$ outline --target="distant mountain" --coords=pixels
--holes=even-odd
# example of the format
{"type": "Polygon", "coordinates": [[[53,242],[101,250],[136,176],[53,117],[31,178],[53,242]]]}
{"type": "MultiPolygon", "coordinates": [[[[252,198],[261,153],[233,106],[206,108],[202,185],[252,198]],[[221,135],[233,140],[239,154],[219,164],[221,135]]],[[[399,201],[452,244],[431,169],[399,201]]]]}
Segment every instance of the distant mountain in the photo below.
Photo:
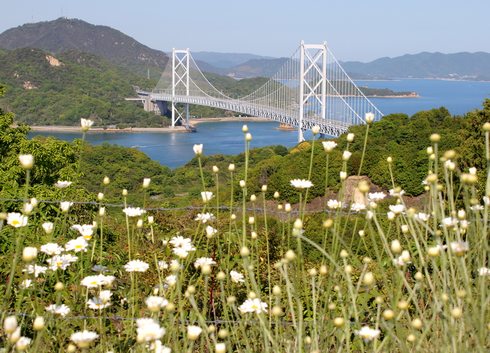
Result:
{"type": "Polygon", "coordinates": [[[214,67],[224,69],[228,69],[237,66],[246,62],[250,60],[257,59],[273,59],[272,57],[262,56],[257,55],[253,54],[243,53],[228,53],[208,52],[204,51],[202,52],[192,52],[192,55],[196,61],[197,60],[208,63],[214,67]]]}
{"type": "Polygon", "coordinates": [[[146,74],[148,69],[159,76],[168,60],[167,56],[164,52],[152,49],[115,29],[105,26],[93,25],[78,19],[61,18],[51,21],[26,24],[7,30],[0,34],[0,48],[9,49],[28,48],[37,48],[55,54],[71,50],[93,54],[104,58],[112,62],[129,68],[141,74],[146,74]]]}
{"type": "Polygon", "coordinates": [[[372,79],[415,78],[469,79],[474,80],[490,80],[490,53],[481,52],[471,53],[465,52],[452,54],[434,53],[423,52],[418,54],[409,54],[392,58],[385,57],[367,63],[355,62],[342,62],[341,64],[344,68],[353,78],[372,79]]]}
{"type": "Polygon", "coordinates": [[[126,102],[124,98],[134,96],[133,84],[143,87],[153,87],[155,83],[95,55],[72,50],[56,55],[39,49],[23,48],[9,51],[0,51],[0,83],[6,86],[6,93],[0,100],[0,108],[6,111],[13,111],[16,115],[16,121],[28,123],[32,125],[78,125],[81,118],[91,117],[99,126],[117,125],[124,126],[138,126],[161,125],[166,119],[146,112],[134,102],[126,102]]]}
{"type": "MultiPolygon", "coordinates": [[[[385,79],[408,78],[429,78],[483,80],[490,80],[490,53],[481,52],[471,53],[466,52],[450,54],[422,52],[418,54],[409,54],[393,58],[384,57],[367,63],[357,62],[341,62],[342,66],[353,79],[385,79]]],[[[231,67],[220,67],[214,65],[204,56],[200,58],[202,63],[212,64],[210,66],[203,65],[203,71],[207,71],[241,79],[261,76],[270,77],[277,72],[287,59],[283,58],[269,58],[265,57],[255,58],[231,67]]],[[[222,54],[226,56],[234,54],[222,54]]]]}
{"type": "Polygon", "coordinates": [[[241,79],[241,78],[264,77],[270,77],[277,73],[282,66],[288,59],[286,58],[264,59],[252,59],[242,64],[230,68],[227,74],[229,76],[241,79]]]}

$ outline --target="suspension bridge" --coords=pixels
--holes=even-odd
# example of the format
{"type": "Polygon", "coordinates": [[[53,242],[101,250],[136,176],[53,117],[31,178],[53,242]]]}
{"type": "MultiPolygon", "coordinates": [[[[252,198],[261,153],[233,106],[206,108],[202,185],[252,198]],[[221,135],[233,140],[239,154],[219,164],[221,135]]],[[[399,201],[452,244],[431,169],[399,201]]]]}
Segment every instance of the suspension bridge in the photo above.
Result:
{"type": "Polygon", "coordinates": [[[173,49],[171,58],[156,87],[150,92],[137,90],[138,100],[142,101],[146,110],[157,110],[161,115],[171,110],[172,126],[179,124],[189,126],[189,104],[208,106],[272,120],[297,128],[299,141],[303,141],[303,131],[311,129],[315,125],[319,126],[321,133],[337,137],[344,132],[352,125],[365,124],[365,113],[373,113],[375,120],[379,120],[383,115],[362,92],[350,78],[325,44],[308,44],[302,43],[282,66],[267,82],[250,94],[239,98],[234,98],[216,88],[199,68],[188,49],[181,50],[173,49]]]}

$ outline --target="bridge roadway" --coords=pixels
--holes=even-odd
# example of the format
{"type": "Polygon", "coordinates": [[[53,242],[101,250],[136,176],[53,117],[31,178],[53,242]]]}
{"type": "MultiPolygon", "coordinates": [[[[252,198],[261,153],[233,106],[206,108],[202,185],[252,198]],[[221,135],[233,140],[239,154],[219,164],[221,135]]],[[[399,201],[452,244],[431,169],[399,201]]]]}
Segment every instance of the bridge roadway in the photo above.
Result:
{"type": "MultiPolygon", "coordinates": [[[[172,94],[164,92],[143,92],[141,91],[137,94],[149,97],[152,102],[161,101],[179,103],[183,103],[206,106],[228,110],[252,116],[261,117],[281,123],[296,127],[300,126],[298,117],[299,112],[295,112],[291,110],[281,110],[277,108],[252,103],[236,99],[208,97],[185,95],[178,95],[172,96],[172,94]]],[[[331,119],[323,119],[309,116],[303,118],[302,130],[310,130],[317,124],[320,128],[320,133],[332,136],[338,136],[347,131],[349,124],[331,119]]]]}

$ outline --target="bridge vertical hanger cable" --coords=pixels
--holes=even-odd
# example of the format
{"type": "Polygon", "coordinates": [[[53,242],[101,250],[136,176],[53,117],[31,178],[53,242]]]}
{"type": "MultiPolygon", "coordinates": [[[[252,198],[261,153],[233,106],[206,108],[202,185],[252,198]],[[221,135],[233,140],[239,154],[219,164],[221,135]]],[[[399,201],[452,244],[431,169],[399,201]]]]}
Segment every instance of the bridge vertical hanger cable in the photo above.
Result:
{"type": "MultiPolygon", "coordinates": [[[[383,115],[354,83],[339,64],[325,43],[318,45],[305,44],[302,42],[300,46],[268,81],[251,93],[242,97],[235,97],[217,88],[196,63],[189,50],[173,50],[172,55],[172,65],[168,64],[153,92],[143,92],[154,102],[172,102],[172,107],[177,108],[177,104],[186,104],[186,122],[189,115],[188,104],[195,104],[209,106],[254,116],[259,116],[293,126],[298,129],[298,140],[303,139],[303,130],[309,130],[315,125],[320,126],[320,131],[327,135],[337,136],[351,125],[364,123],[364,113],[373,112],[377,121],[383,115]]],[[[173,125],[184,117],[172,108],[173,115],[172,119],[173,125]]]]}

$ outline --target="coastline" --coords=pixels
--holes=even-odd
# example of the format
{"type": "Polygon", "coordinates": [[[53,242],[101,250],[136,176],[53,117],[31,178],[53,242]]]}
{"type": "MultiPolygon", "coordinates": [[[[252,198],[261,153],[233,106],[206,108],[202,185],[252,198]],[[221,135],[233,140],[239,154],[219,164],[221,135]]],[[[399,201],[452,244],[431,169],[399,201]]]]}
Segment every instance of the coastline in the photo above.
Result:
{"type": "MultiPolygon", "coordinates": [[[[116,128],[109,128],[93,127],[86,133],[138,133],[143,132],[166,133],[185,133],[189,132],[184,126],[177,126],[175,127],[142,127],[124,128],[120,129],[116,128]]],[[[201,123],[216,122],[227,122],[231,121],[244,122],[269,122],[270,120],[264,118],[254,117],[241,117],[237,118],[233,117],[220,117],[218,118],[194,118],[189,120],[190,126],[195,126],[201,123]]],[[[30,126],[31,131],[42,132],[66,132],[81,133],[81,130],[80,126],[70,126],[52,125],[50,126],[30,126]]]]}
{"type": "MultiPolygon", "coordinates": [[[[118,128],[106,128],[94,127],[90,129],[87,133],[115,133],[148,132],[170,133],[183,132],[188,132],[184,127],[179,126],[174,128],[170,127],[158,127],[140,128],[140,127],[117,129],[118,128]]],[[[30,126],[31,131],[44,132],[81,132],[81,128],[78,126],[58,126],[55,125],[51,126],[30,126]]]]}

